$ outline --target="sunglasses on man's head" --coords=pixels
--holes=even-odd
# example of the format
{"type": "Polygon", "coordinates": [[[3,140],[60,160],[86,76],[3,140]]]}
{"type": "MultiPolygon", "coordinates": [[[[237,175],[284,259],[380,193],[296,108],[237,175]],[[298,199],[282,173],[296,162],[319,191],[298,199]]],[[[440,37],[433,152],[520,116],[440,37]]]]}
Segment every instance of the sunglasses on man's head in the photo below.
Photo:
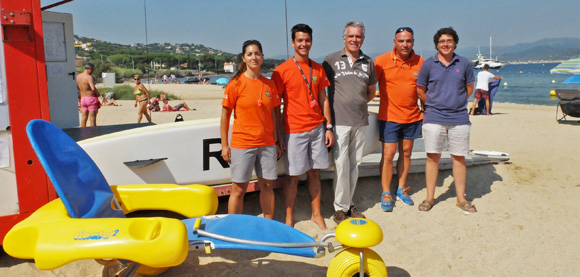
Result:
{"type": "Polygon", "coordinates": [[[401,32],[407,31],[412,34],[414,34],[413,30],[411,29],[413,28],[407,27],[401,27],[397,29],[395,34],[397,34],[401,32]]]}

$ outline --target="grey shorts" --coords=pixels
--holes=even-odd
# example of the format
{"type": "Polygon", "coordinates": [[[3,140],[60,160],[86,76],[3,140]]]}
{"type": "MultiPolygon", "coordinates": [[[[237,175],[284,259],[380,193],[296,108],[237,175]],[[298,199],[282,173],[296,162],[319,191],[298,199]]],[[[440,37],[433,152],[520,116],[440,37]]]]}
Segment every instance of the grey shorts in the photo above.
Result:
{"type": "Polygon", "coordinates": [[[428,123],[423,125],[422,130],[423,131],[424,143],[426,153],[442,153],[444,141],[447,140],[450,154],[457,156],[467,156],[469,151],[470,124],[460,125],[445,125],[428,123]]]}
{"type": "Polygon", "coordinates": [[[298,176],[303,174],[312,169],[325,169],[331,166],[330,165],[327,148],[325,144],[325,130],[322,123],[318,126],[309,132],[285,134],[285,138],[287,149],[285,157],[286,173],[291,176],[298,176]]]}
{"type": "Polygon", "coordinates": [[[277,180],[277,175],[276,168],[277,158],[276,147],[273,145],[269,146],[255,148],[241,149],[231,148],[231,161],[230,165],[232,182],[239,183],[244,183],[249,181],[252,176],[252,170],[254,170],[255,168],[256,176],[269,180],[277,180]]]}

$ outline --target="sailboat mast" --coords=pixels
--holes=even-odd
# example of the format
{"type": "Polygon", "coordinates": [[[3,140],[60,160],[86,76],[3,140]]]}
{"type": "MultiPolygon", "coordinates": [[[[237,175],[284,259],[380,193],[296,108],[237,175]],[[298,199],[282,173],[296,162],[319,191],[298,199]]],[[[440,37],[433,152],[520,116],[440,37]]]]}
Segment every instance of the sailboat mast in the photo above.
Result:
{"type": "Polygon", "coordinates": [[[489,55],[491,61],[493,59],[492,56],[492,38],[490,35],[490,57],[489,55]]]}

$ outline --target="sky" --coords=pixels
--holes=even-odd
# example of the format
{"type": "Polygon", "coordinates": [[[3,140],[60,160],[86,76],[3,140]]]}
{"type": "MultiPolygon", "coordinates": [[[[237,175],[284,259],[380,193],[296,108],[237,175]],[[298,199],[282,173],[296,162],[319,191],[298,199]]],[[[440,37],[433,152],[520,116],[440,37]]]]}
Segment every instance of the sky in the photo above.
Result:
{"type": "MultiPolygon", "coordinates": [[[[391,1],[386,0],[286,0],[288,29],[299,23],[306,23],[313,28],[313,45],[309,55],[313,58],[323,57],[344,47],[342,33],[347,22],[354,20],[362,21],[366,27],[366,36],[362,50],[366,53],[383,53],[392,50],[395,29],[405,26],[415,29],[415,51],[434,51],[433,36],[439,28],[451,26],[458,32],[459,40],[457,52],[461,54],[461,47],[482,47],[482,52],[487,54],[491,35],[494,46],[507,46],[535,41],[546,38],[571,37],[580,38],[580,0],[489,0],[485,1],[455,0],[442,1],[426,0],[391,1]]],[[[236,54],[241,52],[242,43],[250,38],[261,41],[266,58],[286,55],[289,42],[286,37],[285,0],[280,0],[77,0],[48,10],[73,14],[74,31],[76,35],[122,44],[145,43],[194,43],[236,54]]],[[[41,6],[47,6],[60,0],[41,0],[41,6]]],[[[290,46],[289,51],[291,57],[294,49],[290,46]]]]}

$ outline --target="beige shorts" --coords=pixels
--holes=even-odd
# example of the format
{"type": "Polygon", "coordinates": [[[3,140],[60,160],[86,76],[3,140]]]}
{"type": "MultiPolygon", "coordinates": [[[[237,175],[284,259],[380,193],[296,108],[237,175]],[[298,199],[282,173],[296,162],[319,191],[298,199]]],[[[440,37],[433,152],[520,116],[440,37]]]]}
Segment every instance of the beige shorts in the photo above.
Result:
{"type": "Polygon", "coordinates": [[[328,154],[328,150],[325,144],[325,130],[322,123],[318,126],[309,132],[285,134],[285,138],[287,149],[285,156],[286,171],[289,176],[298,176],[303,174],[312,169],[325,169],[331,166],[330,165],[328,154]]]}
{"type": "Polygon", "coordinates": [[[449,153],[455,156],[468,156],[469,148],[470,126],[469,124],[463,125],[445,125],[430,123],[424,123],[422,128],[425,148],[426,153],[442,153],[444,144],[446,140],[448,141],[449,153]]]}

